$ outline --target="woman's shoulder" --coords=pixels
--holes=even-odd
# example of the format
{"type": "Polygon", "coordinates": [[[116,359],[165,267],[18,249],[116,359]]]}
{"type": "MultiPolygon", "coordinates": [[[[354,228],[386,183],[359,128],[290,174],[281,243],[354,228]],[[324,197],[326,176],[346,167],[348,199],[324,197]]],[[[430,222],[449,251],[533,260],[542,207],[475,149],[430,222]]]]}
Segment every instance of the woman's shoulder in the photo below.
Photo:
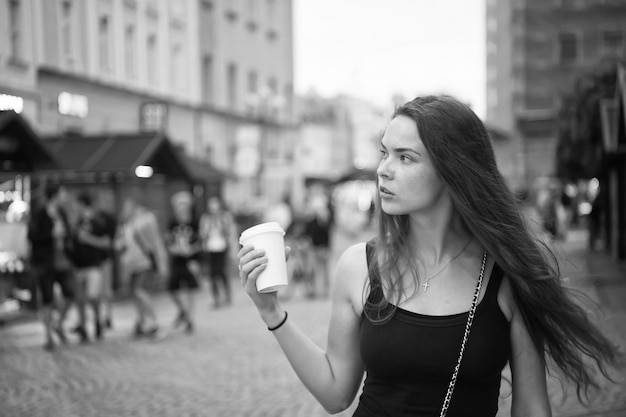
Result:
{"type": "Polygon", "coordinates": [[[366,242],[358,242],[360,243],[353,244],[346,249],[345,249],[340,258],[338,264],[338,268],[341,267],[351,269],[355,268],[362,267],[364,262],[366,263],[366,242]]]}
{"type": "Polygon", "coordinates": [[[362,294],[365,281],[368,275],[368,271],[366,255],[366,242],[361,242],[352,245],[343,252],[337,263],[334,275],[335,289],[339,295],[350,299],[354,304],[362,299],[362,294]]]}
{"type": "Polygon", "coordinates": [[[513,290],[511,280],[506,274],[502,277],[502,281],[499,288],[497,296],[497,301],[500,308],[506,319],[510,322],[517,311],[517,308],[513,294],[513,290]]]}

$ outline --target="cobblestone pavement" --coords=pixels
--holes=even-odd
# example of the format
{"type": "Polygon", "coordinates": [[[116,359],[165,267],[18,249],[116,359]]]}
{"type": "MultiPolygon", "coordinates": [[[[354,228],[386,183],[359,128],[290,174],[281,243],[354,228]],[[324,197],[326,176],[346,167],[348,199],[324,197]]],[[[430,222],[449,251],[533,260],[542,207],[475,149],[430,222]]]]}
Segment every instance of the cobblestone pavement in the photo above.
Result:
{"type": "MultiPolygon", "coordinates": [[[[4,417],[23,416],[69,417],[108,416],[260,416],[314,417],[327,415],[297,379],[273,338],[255,312],[252,304],[235,283],[236,294],[232,307],[215,310],[211,309],[207,289],[200,294],[197,305],[198,325],[194,335],[172,330],[160,342],[137,341],[130,338],[134,311],[127,302],[116,303],[114,328],[102,342],[79,345],[75,340],[53,352],[43,351],[41,326],[33,321],[0,327],[0,415],[4,417]]],[[[562,246],[564,254],[569,260],[564,268],[571,281],[602,303],[604,314],[600,324],[623,346],[626,339],[626,283],[613,273],[594,274],[581,246],[581,236],[562,246]]],[[[555,416],[626,417],[626,384],[623,373],[617,385],[605,384],[588,409],[578,404],[573,393],[565,400],[561,400],[560,385],[556,379],[551,379],[550,386],[555,416]]],[[[328,300],[307,300],[297,293],[284,304],[294,321],[317,343],[324,346],[330,310],[328,300]]],[[[174,320],[174,310],[168,298],[160,295],[157,300],[160,321],[165,328],[174,320]]],[[[503,382],[500,416],[508,416],[510,386],[503,382]]],[[[349,416],[354,407],[339,416],[349,416]]]]}

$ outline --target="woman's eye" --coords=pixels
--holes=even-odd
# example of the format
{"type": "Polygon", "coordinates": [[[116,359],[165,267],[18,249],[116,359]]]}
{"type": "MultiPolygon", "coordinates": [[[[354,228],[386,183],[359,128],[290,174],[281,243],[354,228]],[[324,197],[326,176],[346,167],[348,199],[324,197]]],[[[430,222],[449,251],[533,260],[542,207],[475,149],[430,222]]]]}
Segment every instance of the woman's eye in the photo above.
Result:
{"type": "Polygon", "coordinates": [[[401,155],[400,158],[401,162],[408,162],[412,161],[412,158],[406,155],[401,155]]]}

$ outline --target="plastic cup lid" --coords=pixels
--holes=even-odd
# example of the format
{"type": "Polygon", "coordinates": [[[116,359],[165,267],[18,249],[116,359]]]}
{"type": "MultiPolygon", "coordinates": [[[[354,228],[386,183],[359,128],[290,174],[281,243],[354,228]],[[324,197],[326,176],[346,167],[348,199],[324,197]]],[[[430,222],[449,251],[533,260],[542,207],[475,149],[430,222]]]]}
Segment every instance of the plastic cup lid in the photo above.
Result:
{"type": "Polygon", "coordinates": [[[267,222],[253,226],[243,231],[239,239],[240,245],[246,239],[252,236],[257,235],[262,233],[273,232],[277,232],[284,236],[285,232],[279,224],[278,222],[267,222]]]}

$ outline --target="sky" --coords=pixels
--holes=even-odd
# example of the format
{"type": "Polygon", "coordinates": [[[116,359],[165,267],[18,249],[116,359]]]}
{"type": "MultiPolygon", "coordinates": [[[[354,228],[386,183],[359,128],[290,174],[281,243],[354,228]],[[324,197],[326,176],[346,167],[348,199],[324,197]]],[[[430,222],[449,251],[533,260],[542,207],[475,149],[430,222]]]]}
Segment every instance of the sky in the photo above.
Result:
{"type": "Polygon", "coordinates": [[[296,93],[303,94],[313,90],[323,96],[332,96],[343,93],[362,98],[382,107],[391,106],[393,94],[399,94],[408,100],[418,95],[443,93],[452,95],[469,104],[480,117],[485,117],[485,23],[484,0],[294,0],[294,64],[296,93]]]}

